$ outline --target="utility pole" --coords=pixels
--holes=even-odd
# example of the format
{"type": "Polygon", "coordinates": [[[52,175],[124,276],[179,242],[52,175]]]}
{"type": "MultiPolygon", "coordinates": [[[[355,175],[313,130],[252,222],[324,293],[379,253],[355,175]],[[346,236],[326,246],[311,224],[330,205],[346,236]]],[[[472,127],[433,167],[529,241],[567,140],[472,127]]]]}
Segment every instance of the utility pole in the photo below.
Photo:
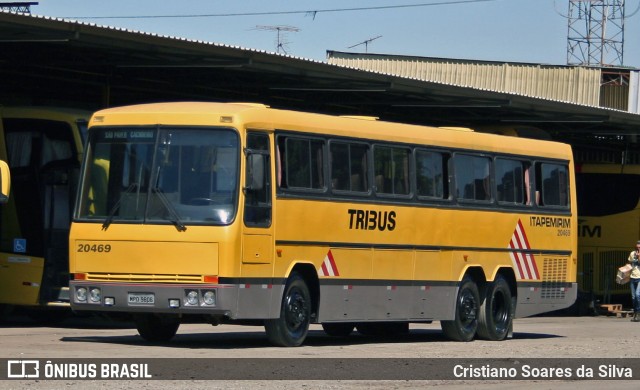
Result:
{"type": "Polygon", "coordinates": [[[368,39],[364,41],[348,47],[350,49],[361,45],[365,45],[365,53],[368,53],[368,45],[373,41],[377,39],[383,37],[381,35],[371,38],[368,39]]]}
{"type": "Polygon", "coordinates": [[[276,48],[277,53],[284,52],[284,54],[288,54],[286,50],[286,46],[290,43],[285,40],[285,33],[292,32],[299,32],[300,30],[299,28],[291,26],[285,26],[281,25],[277,26],[269,26],[259,25],[254,29],[258,30],[269,31],[274,31],[277,33],[276,48]]]}
{"type": "Polygon", "coordinates": [[[568,21],[567,65],[591,65],[604,67],[609,66],[623,66],[625,5],[625,0],[569,0],[568,21]]]}

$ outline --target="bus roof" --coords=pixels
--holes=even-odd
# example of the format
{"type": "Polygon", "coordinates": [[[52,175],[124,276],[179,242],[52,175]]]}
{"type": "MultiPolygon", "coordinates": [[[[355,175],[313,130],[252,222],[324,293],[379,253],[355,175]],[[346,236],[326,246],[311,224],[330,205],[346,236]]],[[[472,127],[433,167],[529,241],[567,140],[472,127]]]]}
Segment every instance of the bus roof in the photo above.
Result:
{"type": "Polygon", "coordinates": [[[380,121],[365,120],[355,117],[338,116],[274,109],[262,104],[244,103],[224,103],[181,102],[177,103],[155,103],[120,107],[107,109],[96,112],[92,118],[90,126],[160,125],[227,126],[265,130],[287,130],[320,134],[404,143],[437,146],[525,155],[537,155],[568,160],[571,156],[570,146],[562,143],[452,129],[413,125],[380,121]]]}
{"type": "Polygon", "coordinates": [[[7,118],[41,119],[57,120],[66,122],[70,121],[83,120],[88,121],[91,115],[91,111],[82,110],[71,108],[47,106],[0,106],[0,117],[7,118]]]}

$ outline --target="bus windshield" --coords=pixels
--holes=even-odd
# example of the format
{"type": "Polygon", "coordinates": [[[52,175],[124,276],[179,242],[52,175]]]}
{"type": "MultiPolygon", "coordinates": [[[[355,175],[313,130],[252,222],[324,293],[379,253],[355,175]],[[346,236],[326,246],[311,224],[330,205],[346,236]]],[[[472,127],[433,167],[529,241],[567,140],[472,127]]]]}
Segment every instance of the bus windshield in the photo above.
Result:
{"type": "Polygon", "coordinates": [[[237,207],[239,152],[237,133],[233,129],[217,128],[167,128],[149,127],[119,128],[95,128],[90,131],[86,164],[78,210],[77,219],[104,220],[103,229],[107,229],[112,222],[174,224],[178,230],[185,230],[185,224],[229,224],[234,220],[237,207]]]}

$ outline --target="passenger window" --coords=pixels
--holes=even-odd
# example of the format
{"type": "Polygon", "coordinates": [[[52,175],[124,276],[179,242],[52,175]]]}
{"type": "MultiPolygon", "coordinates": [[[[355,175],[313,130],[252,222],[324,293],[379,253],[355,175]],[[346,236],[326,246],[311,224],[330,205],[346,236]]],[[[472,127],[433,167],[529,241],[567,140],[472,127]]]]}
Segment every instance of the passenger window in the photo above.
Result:
{"type": "Polygon", "coordinates": [[[405,148],[381,146],[376,146],[374,150],[374,170],[375,186],[377,194],[404,195],[410,194],[409,173],[410,150],[405,148]]]}
{"type": "Polygon", "coordinates": [[[324,189],[323,163],[323,150],[324,142],[321,140],[317,140],[293,137],[287,137],[285,141],[284,163],[285,167],[285,179],[281,181],[281,186],[289,188],[308,189],[324,189]]]}
{"type": "Polygon", "coordinates": [[[423,150],[416,150],[416,175],[417,193],[419,197],[437,198],[440,199],[448,198],[446,164],[448,156],[442,153],[423,150]]]}
{"type": "Polygon", "coordinates": [[[458,199],[478,201],[491,201],[491,196],[490,159],[486,157],[459,154],[454,157],[456,193],[458,199]]]}
{"type": "Polygon", "coordinates": [[[520,205],[525,204],[531,204],[528,201],[528,185],[524,185],[529,181],[524,179],[528,174],[527,166],[523,161],[500,158],[495,159],[496,185],[496,197],[498,202],[502,204],[520,205]]]}
{"type": "Polygon", "coordinates": [[[363,144],[336,142],[331,142],[330,146],[331,166],[331,182],[333,190],[341,191],[368,192],[369,188],[367,176],[367,168],[368,164],[367,159],[368,146],[363,144]]]}
{"type": "Polygon", "coordinates": [[[536,167],[536,193],[541,196],[538,202],[540,206],[560,207],[568,207],[569,203],[568,167],[566,165],[547,163],[539,163],[536,167]]]}

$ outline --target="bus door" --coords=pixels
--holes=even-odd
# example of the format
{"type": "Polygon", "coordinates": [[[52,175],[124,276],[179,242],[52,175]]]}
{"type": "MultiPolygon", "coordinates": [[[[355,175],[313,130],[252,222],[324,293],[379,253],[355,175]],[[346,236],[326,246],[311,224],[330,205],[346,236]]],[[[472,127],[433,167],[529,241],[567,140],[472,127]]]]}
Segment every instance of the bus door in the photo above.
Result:
{"type": "Polygon", "coordinates": [[[247,281],[239,291],[239,302],[244,302],[239,308],[238,314],[245,315],[250,312],[257,318],[264,318],[268,316],[269,304],[273,292],[272,285],[274,247],[273,238],[271,184],[271,160],[269,152],[269,138],[266,133],[250,132],[247,135],[247,145],[245,152],[246,179],[244,185],[244,194],[245,200],[244,209],[242,247],[242,278],[247,281]],[[246,313],[239,313],[246,309],[246,313]]]}
{"type": "Polygon", "coordinates": [[[78,157],[71,125],[66,122],[36,119],[13,119],[5,118],[3,122],[9,167],[13,173],[12,182],[15,205],[15,221],[2,221],[14,225],[8,230],[3,229],[2,252],[8,253],[14,270],[7,275],[14,288],[1,296],[2,303],[30,305],[45,304],[66,298],[60,295],[68,283],[68,238],[72,206],[79,169],[78,157]]]}

